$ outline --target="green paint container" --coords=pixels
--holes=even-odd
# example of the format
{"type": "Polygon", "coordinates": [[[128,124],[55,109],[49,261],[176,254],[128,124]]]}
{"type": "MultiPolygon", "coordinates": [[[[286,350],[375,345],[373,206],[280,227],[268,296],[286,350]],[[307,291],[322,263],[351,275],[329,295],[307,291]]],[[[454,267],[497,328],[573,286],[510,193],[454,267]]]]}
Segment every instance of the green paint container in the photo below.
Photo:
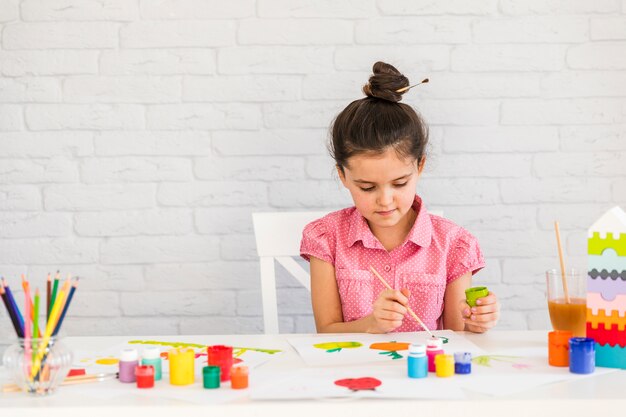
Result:
{"type": "Polygon", "coordinates": [[[142,365],[149,365],[153,366],[154,370],[154,377],[155,381],[162,380],[162,360],[160,356],[160,349],[156,346],[149,346],[144,349],[141,362],[142,365]]]}
{"type": "Polygon", "coordinates": [[[467,304],[471,307],[475,307],[477,299],[485,297],[489,294],[489,290],[485,287],[481,286],[482,287],[473,287],[465,290],[467,304]]]}
{"type": "Polygon", "coordinates": [[[203,385],[205,389],[213,389],[220,388],[220,366],[204,366],[203,369],[203,385]]]}

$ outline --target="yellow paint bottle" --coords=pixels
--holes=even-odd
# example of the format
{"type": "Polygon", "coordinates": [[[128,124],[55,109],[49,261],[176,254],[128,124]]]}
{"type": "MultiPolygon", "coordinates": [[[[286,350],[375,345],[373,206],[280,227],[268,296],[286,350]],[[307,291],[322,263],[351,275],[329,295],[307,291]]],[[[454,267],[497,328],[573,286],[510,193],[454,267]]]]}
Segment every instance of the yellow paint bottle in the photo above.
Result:
{"type": "Polygon", "coordinates": [[[194,371],[195,350],[188,348],[175,348],[170,350],[168,354],[170,371],[170,384],[175,385],[188,385],[193,384],[195,380],[194,371]]]}
{"type": "Polygon", "coordinates": [[[453,376],[455,372],[455,367],[454,369],[455,364],[453,355],[445,354],[439,354],[435,356],[435,360],[436,374],[439,377],[448,377],[453,376]]]}

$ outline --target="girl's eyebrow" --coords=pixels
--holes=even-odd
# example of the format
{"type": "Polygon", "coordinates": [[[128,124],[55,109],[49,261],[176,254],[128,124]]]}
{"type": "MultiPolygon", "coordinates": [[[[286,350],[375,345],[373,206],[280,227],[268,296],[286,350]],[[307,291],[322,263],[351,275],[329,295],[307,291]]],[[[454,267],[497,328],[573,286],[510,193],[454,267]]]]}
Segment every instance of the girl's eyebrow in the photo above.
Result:
{"type": "MultiPolygon", "coordinates": [[[[358,183],[375,184],[375,182],[358,179],[355,179],[354,182],[358,183]]],[[[408,177],[409,177],[413,174],[407,174],[403,176],[396,178],[390,181],[397,181],[405,179],[408,177]]]]}

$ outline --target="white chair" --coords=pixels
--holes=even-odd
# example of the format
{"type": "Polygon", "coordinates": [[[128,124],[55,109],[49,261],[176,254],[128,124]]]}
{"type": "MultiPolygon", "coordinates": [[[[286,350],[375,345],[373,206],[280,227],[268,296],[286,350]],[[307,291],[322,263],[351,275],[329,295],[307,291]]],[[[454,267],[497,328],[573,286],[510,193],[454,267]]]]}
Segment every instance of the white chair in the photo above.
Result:
{"type": "Polygon", "coordinates": [[[302,232],[305,226],[313,220],[323,217],[328,212],[265,212],[265,213],[252,213],[257,250],[260,260],[260,269],[264,327],[265,334],[279,334],[278,319],[275,270],[275,259],[310,292],[310,274],[296,262],[292,257],[298,257],[302,232]]]}

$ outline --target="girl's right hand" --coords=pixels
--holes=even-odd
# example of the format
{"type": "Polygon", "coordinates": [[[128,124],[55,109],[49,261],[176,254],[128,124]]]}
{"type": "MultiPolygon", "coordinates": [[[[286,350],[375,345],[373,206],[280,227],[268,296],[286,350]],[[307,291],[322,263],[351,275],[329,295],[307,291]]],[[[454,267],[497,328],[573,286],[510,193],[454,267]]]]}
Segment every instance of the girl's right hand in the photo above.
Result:
{"type": "Polygon", "coordinates": [[[402,325],[402,321],[407,311],[408,298],[411,292],[407,289],[402,289],[401,291],[388,289],[381,292],[379,296],[373,305],[373,311],[369,317],[371,322],[367,333],[385,333],[393,331],[402,325]]]}

